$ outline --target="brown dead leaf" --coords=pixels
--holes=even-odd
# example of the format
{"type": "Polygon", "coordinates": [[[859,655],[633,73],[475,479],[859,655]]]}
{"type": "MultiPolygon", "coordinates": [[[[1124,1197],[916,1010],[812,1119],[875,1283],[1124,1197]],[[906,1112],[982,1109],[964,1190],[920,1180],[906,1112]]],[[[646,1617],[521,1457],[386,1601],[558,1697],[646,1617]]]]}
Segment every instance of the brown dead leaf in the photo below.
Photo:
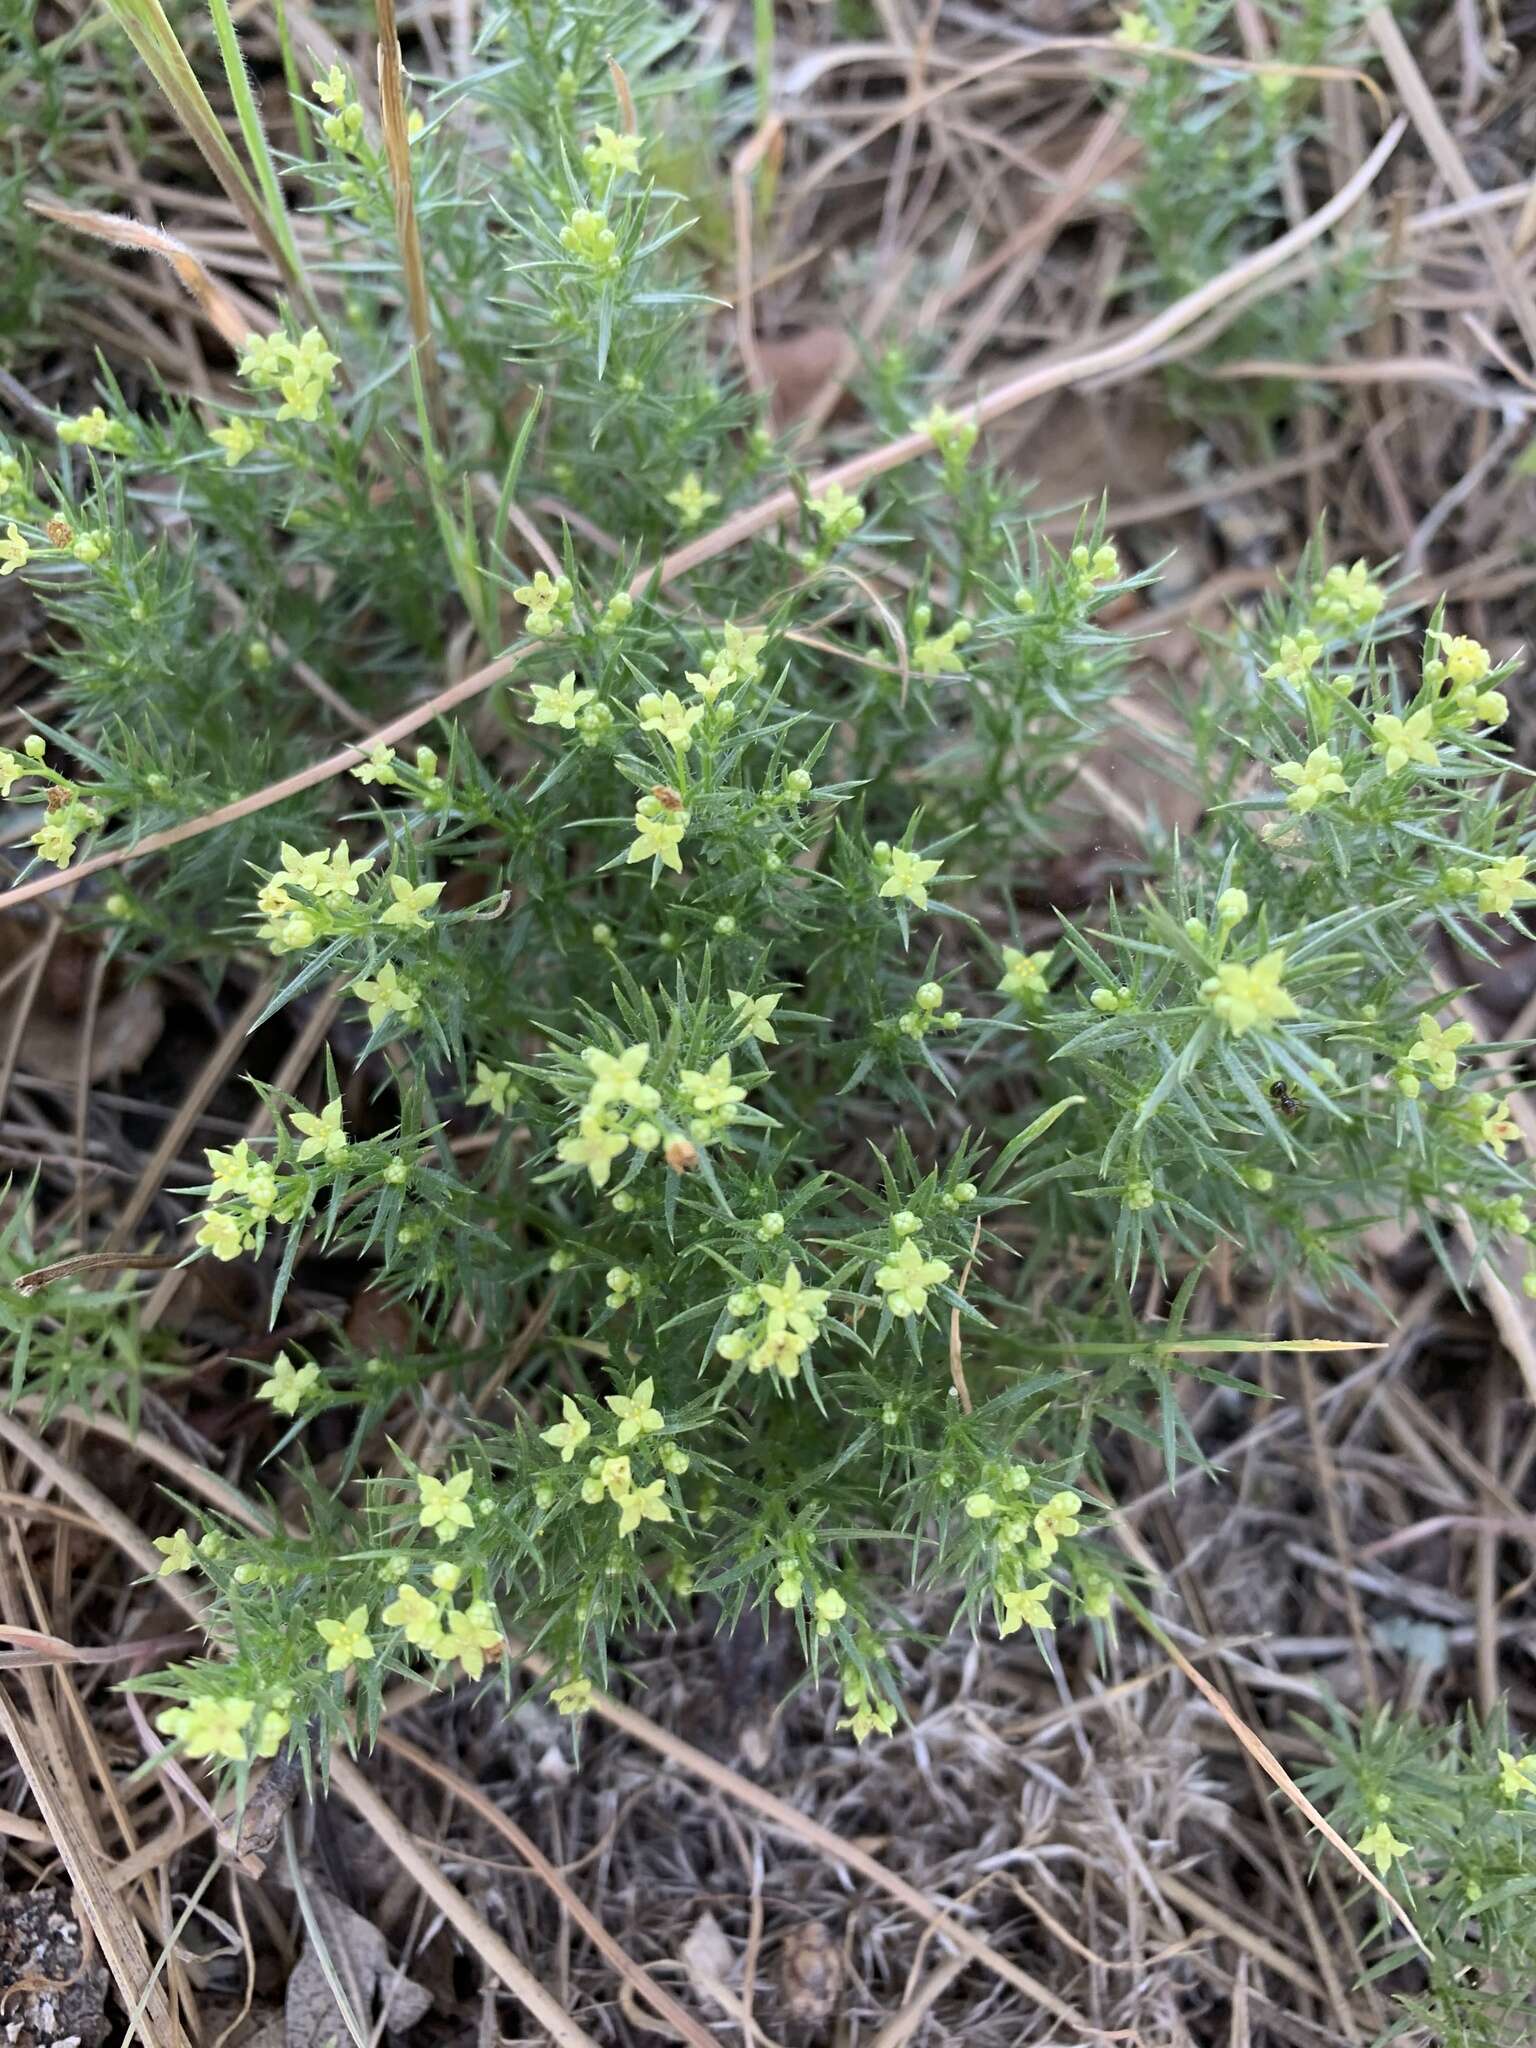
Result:
{"type": "MultiPolygon", "coordinates": [[[[369,2034],[373,2033],[376,2005],[386,2031],[403,2033],[423,2018],[432,2004],[431,1993],[393,1967],[383,1933],[328,1893],[315,1888],[309,1899],[335,1977],[356,2019],[369,2034]]],[[[289,1979],[285,2002],[285,2048],[348,2048],[351,2035],[316,1949],[312,1942],[306,1946],[289,1979]]]]}
{"type": "Polygon", "coordinates": [[[758,342],[759,363],[772,393],[773,416],[780,426],[789,426],[804,415],[828,378],[843,367],[851,346],[844,330],[824,325],[790,336],[758,342]]]}
{"type": "Polygon", "coordinates": [[[785,2018],[804,2029],[823,2029],[836,2014],[842,1985],[843,1965],[841,1953],[823,1923],[811,1920],[791,1929],[783,1939],[780,1952],[779,1981],[785,2018]]]}
{"type": "MultiPolygon", "coordinates": [[[[157,1043],[164,1027],[164,1008],[155,984],[143,981],[121,990],[101,1003],[91,1037],[88,1077],[94,1083],[138,1072],[157,1043]]],[[[18,1073],[61,1083],[74,1082],[79,1072],[83,1017],[60,1012],[42,992],[31,1011],[21,1037],[18,1073]]]]}

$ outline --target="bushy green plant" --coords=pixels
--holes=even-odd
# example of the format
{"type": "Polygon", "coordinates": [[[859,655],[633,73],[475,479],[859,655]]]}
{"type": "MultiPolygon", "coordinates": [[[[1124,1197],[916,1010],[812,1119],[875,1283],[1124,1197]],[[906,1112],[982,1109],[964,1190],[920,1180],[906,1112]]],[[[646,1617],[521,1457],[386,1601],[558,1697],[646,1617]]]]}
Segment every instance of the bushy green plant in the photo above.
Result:
{"type": "Polygon", "coordinates": [[[1337,1708],[1328,1727],[1306,1724],[1330,1760],[1308,1776],[1308,1790],[1327,1801],[1338,1823],[1351,1829],[1397,1896],[1408,1905],[1423,1948],[1383,1909],[1370,1976],[1395,1980],[1393,2037],[1420,2030],[1450,2048],[1512,2048],[1529,2038],[1530,1992],[1536,1965],[1536,1926],[1530,1907],[1536,1888],[1536,1754],[1523,1751],[1502,1715],[1485,1725],[1466,1717],[1445,1728],[1430,1728],[1381,1708],[1354,1724],[1337,1708]]]}
{"type": "Polygon", "coordinates": [[[1478,1248],[1527,1235],[1530,1182],[1510,1118],[1427,971],[1435,931],[1475,953],[1529,902],[1524,801],[1507,772],[1501,668],[1439,614],[1413,633],[1378,571],[1314,559],[1180,688],[1166,764],[1201,800],[1192,836],[1159,833],[1100,914],[1058,916],[1047,864],[1096,829],[1085,760],[1109,733],[1133,642],[1104,619],[1143,584],[1096,523],[1060,554],[1040,537],[958,401],[884,366],[876,431],[924,430],[932,453],[861,492],[798,472],[730,371],[677,201],[652,178],[647,111],[675,92],[682,29],[650,7],[562,4],[489,10],[479,73],[419,98],[408,155],[433,350],[413,346],[399,171],[339,69],[320,77],[299,123],[318,151],[287,174],[325,233],[338,290],[243,349],[237,398],[130,411],[104,372],[97,405],[4,457],[0,571],[24,576],[55,618],[54,715],[0,771],[37,858],[67,872],[87,839],[125,864],[76,903],[131,967],[194,958],[206,974],[277,963],[276,1008],[325,986],[346,1000],[318,1101],[260,1090],[272,1135],[212,1152],[192,1236],[204,1256],[261,1259],[277,1303],[307,1250],[346,1254],[408,1308],[411,1336],[385,1355],[292,1346],[252,1381],[277,1416],[304,1513],[263,1538],[213,1519],[163,1540],[167,1570],[196,1570],[211,1591],[210,1657],[153,1680],[186,1752],[243,1768],[307,1725],[325,1742],[371,1730],[392,1674],[479,1674],[510,1634],[543,1648],[574,1711],[631,1629],[707,1597],[725,1619],[791,1613],[810,1669],[836,1670],[855,1737],[896,1725],[891,1649],[906,1584],[949,1595],[964,1626],[1112,1625],[1118,1556],[1097,1526],[1116,1431],[1187,1457],[1177,1380],[1247,1340],[1190,1326],[1204,1261],[1226,1246],[1253,1272],[1351,1286],[1360,1229],[1386,1214],[1424,1228],[1458,1280],[1446,1225],[1467,1217],[1478,1248]],[[356,736],[507,648],[517,659],[488,703],[398,747],[356,736]],[[127,869],[133,846],[351,744],[351,768],[127,869]],[[786,515],[688,569],[656,567],[672,548],[784,484],[786,515]],[[305,1463],[318,1417],[346,1424],[347,1453],[319,1472],[305,1463]],[[1143,1313],[1150,1273],[1173,1288],[1166,1318],[1143,1313]]]}

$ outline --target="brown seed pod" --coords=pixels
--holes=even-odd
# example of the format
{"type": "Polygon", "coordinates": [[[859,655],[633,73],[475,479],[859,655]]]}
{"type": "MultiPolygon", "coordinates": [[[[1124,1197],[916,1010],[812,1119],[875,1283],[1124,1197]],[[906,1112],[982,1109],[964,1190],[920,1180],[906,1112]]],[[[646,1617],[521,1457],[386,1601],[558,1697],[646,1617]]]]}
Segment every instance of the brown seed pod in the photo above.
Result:
{"type": "Polygon", "coordinates": [[[53,517],[47,523],[45,529],[47,538],[51,545],[61,549],[70,546],[74,539],[74,530],[68,522],[60,517],[53,517]]]}
{"type": "Polygon", "coordinates": [[[690,1171],[697,1166],[699,1157],[697,1147],[685,1137],[675,1136],[668,1141],[664,1149],[664,1157],[667,1165],[675,1172],[682,1173],[690,1171]]]}
{"type": "Polygon", "coordinates": [[[670,786],[661,784],[652,786],[650,795],[668,811],[675,813],[683,808],[683,800],[679,792],[670,786]]]}

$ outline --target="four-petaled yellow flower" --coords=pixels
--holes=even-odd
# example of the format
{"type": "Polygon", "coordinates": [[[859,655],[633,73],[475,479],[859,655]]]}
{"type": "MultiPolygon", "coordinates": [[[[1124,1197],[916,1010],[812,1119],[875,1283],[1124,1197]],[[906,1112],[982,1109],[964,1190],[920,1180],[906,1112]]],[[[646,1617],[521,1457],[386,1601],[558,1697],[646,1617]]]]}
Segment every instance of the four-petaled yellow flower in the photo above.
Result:
{"type": "Polygon", "coordinates": [[[581,1061],[595,1077],[586,1103],[589,1110],[605,1109],[614,1104],[621,1104],[645,1112],[656,1109],[660,1099],[657,1091],[642,1079],[650,1057],[650,1046],[642,1041],[629,1046],[615,1056],[597,1047],[586,1047],[581,1054],[581,1061]]]}
{"type": "Polygon", "coordinates": [[[826,542],[834,544],[851,536],[863,522],[866,510],[860,500],[846,492],[839,483],[830,483],[821,493],[808,498],[806,505],[820,527],[826,542]]]}
{"type": "Polygon", "coordinates": [[[885,1297],[885,1305],[893,1317],[900,1319],[922,1314],[926,1307],[929,1290],[947,1279],[952,1269],[948,1262],[928,1256],[915,1238],[905,1238],[893,1259],[875,1271],[875,1285],[885,1297]]]}
{"type": "Polygon", "coordinates": [[[31,549],[15,522],[11,521],[7,525],[4,537],[0,539],[0,577],[7,576],[26,566],[31,558],[31,549]]]}
{"type": "Polygon", "coordinates": [[[1053,1496],[1034,1516],[1034,1528],[1039,1548],[1046,1558],[1054,1557],[1062,1540],[1070,1540],[1078,1534],[1077,1519],[1081,1511],[1081,1502],[1075,1493],[1064,1489],[1053,1496]]]}
{"type": "Polygon", "coordinates": [[[1486,915],[1508,916],[1516,906],[1536,896],[1536,890],[1526,880],[1527,860],[1525,856],[1513,855],[1477,870],[1475,875],[1478,891],[1478,909],[1486,915]]]}
{"type": "Polygon", "coordinates": [[[1394,1862],[1412,1854],[1411,1845],[1398,1839],[1387,1822],[1382,1820],[1361,1837],[1357,1845],[1360,1851],[1374,1860],[1379,1873],[1384,1876],[1390,1873],[1394,1862]]]}
{"type": "Polygon", "coordinates": [[[1054,1624],[1048,1604],[1054,1589],[1049,1580],[1043,1580],[1032,1586],[1011,1591],[1002,1590],[1003,1617],[999,1625],[999,1636],[1007,1637],[1025,1625],[1036,1630],[1054,1630],[1054,1624]]]}
{"type": "Polygon", "coordinates": [[[1405,720],[1393,714],[1379,714],[1372,719],[1374,749],[1382,755],[1387,772],[1392,775],[1411,764],[1433,767],[1438,765],[1439,757],[1431,738],[1434,723],[1432,710],[1426,706],[1413,713],[1405,720]]]}
{"type": "Polygon", "coordinates": [[[473,1483],[473,1473],[467,1468],[452,1473],[445,1481],[426,1473],[417,1473],[416,1480],[419,1496],[419,1522],[424,1529],[436,1531],[440,1542],[451,1542],[459,1529],[471,1529],[475,1523],[475,1516],[466,1499],[473,1483]]]}
{"type": "Polygon", "coordinates": [[[922,858],[906,848],[898,846],[890,849],[885,868],[885,877],[877,893],[883,898],[908,900],[920,911],[929,907],[927,884],[941,872],[941,860],[922,858]]]}
{"type": "Polygon", "coordinates": [[[1200,985],[1200,997],[1235,1037],[1300,1015],[1299,1007],[1283,986],[1284,950],[1273,950],[1251,966],[1229,961],[1200,985]]]}
{"type": "Polygon", "coordinates": [[[412,884],[406,876],[392,874],[388,879],[390,892],[394,900],[380,915],[379,922],[384,926],[412,929],[427,929],[429,921],[424,913],[435,905],[445,886],[442,882],[412,884]]]}
{"type": "Polygon", "coordinates": [[[268,1401],[276,1412],[292,1417],[320,1382],[320,1373],[315,1362],[308,1362],[300,1368],[295,1368],[284,1352],[280,1352],[273,1362],[270,1375],[257,1392],[257,1398],[268,1401]]]}
{"type": "Polygon", "coordinates": [[[516,1079],[511,1071],[493,1068],[483,1061],[476,1060],[475,1085],[466,1098],[467,1106],[490,1106],[496,1115],[505,1117],[517,1099],[516,1079]]]}
{"type": "Polygon", "coordinates": [[[609,1128],[600,1117],[582,1119],[576,1134],[562,1139],[557,1146],[557,1156],[561,1163],[585,1168],[595,1189],[606,1186],[614,1163],[630,1145],[630,1139],[624,1132],[609,1128]]]}
{"type": "Polygon", "coordinates": [[[386,787],[398,785],[400,778],[394,766],[397,757],[393,748],[383,743],[378,743],[369,752],[365,761],[348,771],[362,784],[386,787]]]}
{"type": "Polygon", "coordinates": [[[180,1742],[184,1754],[193,1761],[214,1757],[233,1762],[245,1761],[247,1753],[244,1731],[256,1711],[253,1700],[230,1695],[223,1698],[204,1697],[186,1706],[167,1708],[158,1714],[156,1724],[161,1732],[180,1742]]]}
{"type": "Polygon", "coordinates": [[[223,449],[225,467],[235,467],[261,444],[262,436],[261,423],[244,415],[236,414],[231,417],[227,426],[209,429],[209,439],[223,449]]]}
{"type": "Polygon", "coordinates": [[[247,1232],[238,1219],[223,1211],[215,1209],[205,1213],[194,1241],[209,1251],[219,1262],[228,1262],[238,1257],[247,1247],[247,1232]]]}
{"type": "Polygon", "coordinates": [[[490,1603],[482,1599],[471,1601],[464,1609],[451,1609],[444,1615],[442,1656],[456,1659],[472,1681],[483,1677],[487,1652],[499,1649],[503,1641],[503,1634],[490,1603]]]}
{"type": "Polygon", "coordinates": [[[679,848],[689,822],[689,813],[684,806],[668,807],[652,796],[642,797],[636,808],[633,825],[636,836],[628,850],[626,860],[631,864],[652,858],[676,873],[683,870],[679,848]]]}
{"type": "Polygon", "coordinates": [[[1290,786],[1292,792],[1287,801],[1288,808],[1299,815],[1306,815],[1328,794],[1349,794],[1349,785],[1341,772],[1342,762],[1325,744],[1311,750],[1304,763],[1283,762],[1276,765],[1273,772],[1277,781],[1290,786]]]}
{"type": "Polygon", "coordinates": [[[665,1427],[663,1413],[653,1404],[654,1380],[648,1377],[637,1385],[631,1395],[615,1395],[606,1397],[605,1404],[619,1420],[616,1439],[621,1448],[646,1435],[660,1432],[665,1427]]]}
{"type": "Polygon", "coordinates": [[[1496,1102],[1491,1094],[1479,1093],[1468,1097],[1467,1108],[1478,1120],[1478,1139],[1491,1147],[1501,1159],[1505,1156],[1508,1144],[1520,1138],[1520,1127],[1511,1115],[1509,1098],[1496,1102]]]}
{"type": "Polygon", "coordinates": [[[1043,997],[1048,991],[1046,972],[1053,957],[1052,950],[1048,949],[1026,954],[1019,949],[1003,946],[1002,951],[1005,972],[997,986],[998,992],[1016,1000],[1027,1000],[1043,997]]]}
{"type": "Polygon", "coordinates": [[[292,1111],[290,1120],[295,1129],[305,1136],[296,1157],[301,1164],[313,1158],[321,1158],[328,1164],[337,1164],[345,1155],[350,1144],[342,1124],[342,1104],[340,1098],[331,1098],[319,1114],[301,1110],[292,1111]]]}
{"type": "Polygon", "coordinates": [[[612,176],[637,173],[639,166],[639,154],[644,144],[644,138],[637,134],[622,135],[601,124],[596,124],[595,140],[584,148],[583,156],[592,170],[604,169],[612,176]]]}
{"type": "Polygon", "coordinates": [[[567,731],[574,731],[579,711],[596,697],[596,692],[589,688],[576,688],[576,671],[569,671],[555,686],[532,684],[530,692],[535,705],[529,716],[530,722],[537,725],[553,725],[567,731]]]}
{"type": "Polygon", "coordinates": [[[746,1098],[746,1089],[732,1082],[730,1054],[720,1054],[706,1070],[681,1069],[678,1076],[679,1085],[688,1095],[694,1113],[701,1117],[710,1117],[731,1111],[746,1098]]]}
{"type": "Polygon", "coordinates": [[[648,692],[640,697],[636,708],[641,731],[659,733],[677,752],[684,752],[691,746],[695,728],[707,711],[706,703],[684,704],[675,691],[669,689],[662,693],[648,692]]]}
{"type": "Polygon", "coordinates": [[[1517,1758],[1511,1753],[1502,1749],[1497,1752],[1500,1769],[1498,1790],[1501,1798],[1509,1802],[1516,1802],[1526,1798],[1536,1797],[1536,1755],[1517,1758]]]}
{"type": "Polygon", "coordinates": [[[442,1625],[437,1604],[409,1584],[401,1584],[393,1602],[382,1610],[381,1621],[387,1626],[401,1628],[408,1643],[417,1649],[435,1657],[446,1657],[442,1625]]]}
{"type": "Polygon", "coordinates": [[[562,1716],[577,1716],[589,1710],[594,1689],[592,1681],[584,1677],[577,1677],[553,1689],[550,1696],[551,1702],[562,1716]]]}
{"type": "Polygon", "coordinates": [[[591,1424],[571,1396],[562,1395],[563,1421],[540,1433],[542,1441],[559,1451],[562,1463],[570,1463],[579,1447],[591,1437],[591,1424]]]}
{"type": "Polygon", "coordinates": [[[385,960],[372,978],[364,978],[351,985],[350,991],[366,1004],[370,1027],[377,1029],[392,1016],[398,1015],[407,1027],[418,1023],[420,1016],[420,993],[414,984],[400,977],[393,962],[385,960]]]}
{"type": "Polygon", "coordinates": [[[1487,677],[1492,667],[1492,659],[1487,649],[1473,637],[1465,635],[1441,635],[1438,640],[1438,658],[1449,681],[1455,686],[1475,685],[1487,677]]]}
{"type": "Polygon", "coordinates": [[[665,501],[677,511],[680,524],[685,527],[691,527],[699,523],[707,511],[721,502],[720,495],[704,488],[695,472],[690,470],[673,490],[665,494],[665,501]]]}
{"type": "Polygon", "coordinates": [[[619,1536],[632,1536],[643,1522],[670,1523],[673,1519],[670,1507],[662,1497],[665,1490],[665,1479],[659,1478],[647,1485],[640,1487],[631,1486],[626,1492],[615,1498],[620,1511],[619,1536]]]}
{"type": "Polygon", "coordinates": [[[360,1605],[352,1609],[343,1619],[322,1618],[315,1623],[316,1630],[328,1646],[326,1670],[333,1673],[343,1671],[353,1663],[370,1661],[375,1653],[373,1644],[367,1632],[369,1619],[367,1606],[360,1605]]]}
{"type": "Polygon", "coordinates": [[[1474,1037],[1473,1027],[1465,1021],[1458,1021],[1447,1027],[1441,1027],[1434,1018],[1426,1015],[1419,1020],[1417,1039],[1406,1054],[1409,1061],[1426,1067],[1429,1080],[1436,1089],[1445,1090],[1452,1086],[1456,1075],[1458,1050],[1474,1037]]]}
{"type": "Polygon", "coordinates": [[[195,1562],[195,1552],[186,1529],[178,1529],[172,1536],[154,1539],[154,1548],[161,1552],[164,1560],[159,1569],[158,1576],[165,1577],[184,1573],[192,1569],[195,1562]]]}
{"type": "Polygon", "coordinates": [[[764,1044],[777,1044],[779,1040],[771,1018],[782,998],[781,992],[753,997],[742,991],[727,988],[727,999],[732,1006],[738,1038],[750,1037],[764,1044]]]}

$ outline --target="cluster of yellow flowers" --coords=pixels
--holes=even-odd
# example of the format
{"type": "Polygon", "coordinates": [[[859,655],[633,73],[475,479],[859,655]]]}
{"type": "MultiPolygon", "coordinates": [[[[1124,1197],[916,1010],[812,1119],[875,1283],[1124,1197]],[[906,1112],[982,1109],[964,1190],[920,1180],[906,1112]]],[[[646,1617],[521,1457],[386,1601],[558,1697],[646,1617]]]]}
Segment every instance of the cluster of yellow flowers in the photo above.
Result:
{"type": "Polygon", "coordinates": [[[264,337],[253,335],[247,339],[239,364],[239,374],[257,391],[277,390],[282,402],[275,417],[280,421],[295,419],[310,423],[319,420],[321,407],[333,385],[340,358],[328,348],[320,331],[312,326],[296,341],[280,330],[264,337]]]}
{"type": "Polygon", "coordinates": [[[736,1291],[727,1300],[726,1313],[739,1327],[727,1330],[716,1340],[716,1352],[729,1362],[744,1361],[751,1373],[771,1372],[787,1382],[799,1375],[827,1317],[828,1291],[806,1286],[794,1261],[789,1260],[779,1281],[762,1281],[736,1291]]]}
{"type": "MultiPolygon", "coordinates": [[[[374,867],[374,856],[351,857],[350,849],[340,841],[331,850],[303,853],[285,841],[280,848],[280,863],[258,890],[257,907],[264,919],[257,934],[277,956],[303,949],[350,926],[351,921],[338,914],[359,898],[361,881],[374,867]]],[[[443,890],[442,882],[413,883],[407,876],[396,873],[384,877],[384,885],[367,906],[367,921],[385,930],[428,930],[430,912],[443,890]]],[[[375,1026],[394,1013],[413,1024],[419,1016],[419,991],[401,979],[392,963],[385,962],[373,980],[362,979],[353,985],[353,992],[368,1004],[370,1021],[375,1026]]]]}
{"type": "MultiPolygon", "coordinates": [[[[302,1207],[306,1191],[301,1177],[295,1175],[284,1184],[271,1161],[254,1153],[244,1138],[228,1151],[211,1149],[204,1152],[211,1174],[208,1205],[201,1214],[195,1242],[221,1261],[231,1261],[245,1251],[259,1247],[269,1224],[290,1222],[302,1207]]],[[[300,1166],[316,1160],[327,1167],[339,1166],[351,1146],[342,1122],[342,1102],[332,1097],[319,1113],[295,1109],[288,1120],[302,1138],[296,1154],[300,1166]]]]}
{"type": "Polygon", "coordinates": [[[291,1729],[290,1695],[280,1692],[262,1707],[251,1697],[232,1694],[200,1696],[186,1705],[168,1707],[157,1714],[156,1727],[177,1743],[182,1754],[190,1759],[240,1763],[274,1756],[291,1729]]]}
{"type": "Polygon", "coordinates": [[[80,837],[102,823],[100,810],[86,799],[80,787],[47,765],[45,741],[34,733],[24,741],[21,754],[0,748],[0,799],[8,799],[15,782],[32,777],[46,783],[42,821],[27,842],[36,849],[38,857],[63,870],[72,860],[80,837]]]}
{"type": "MultiPolygon", "coordinates": [[[[1054,1627],[1049,1604],[1056,1588],[1046,1573],[1063,1546],[1080,1536],[1081,1499],[1071,1489],[1059,1489],[1036,1509],[1021,1498],[1035,1483],[1027,1466],[1013,1464],[1000,1468],[992,1484],[973,1491],[963,1503],[969,1519],[989,1524],[997,1553],[993,1590],[999,1605],[999,1635],[1008,1636],[1024,1625],[1043,1631],[1054,1627]]],[[[1093,1618],[1104,1619],[1111,1610],[1110,1583],[1096,1572],[1079,1574],[1084,1610],[1093,1618]]]]}

